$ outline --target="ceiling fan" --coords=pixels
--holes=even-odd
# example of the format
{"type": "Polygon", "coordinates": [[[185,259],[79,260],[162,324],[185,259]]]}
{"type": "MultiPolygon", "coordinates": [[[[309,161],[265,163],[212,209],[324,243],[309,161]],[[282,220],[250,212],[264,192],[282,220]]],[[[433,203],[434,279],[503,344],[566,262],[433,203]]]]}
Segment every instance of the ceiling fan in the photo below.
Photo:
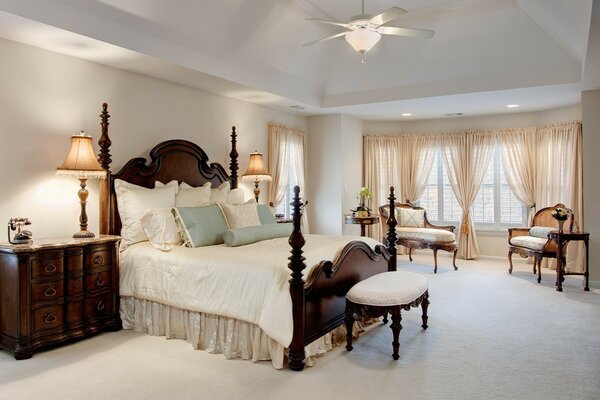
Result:
{"type": "Polygon", "coordinates": [[[373,17],[364,13],[364,0],[362,0],[362,14],[352,17],[348,23],[344,23],[314,18],[308,18],[307,21],[311,21],[343,27],[347,29],[346,31],[304,44],[303,46],[309,46],[321,42],[344,36],[346,40],[354,49],[362,54],[366,53],[375,46],[380,39],[382,34],[389,35],[393,35],[417,38],[432,38],[435,32],[430,30],[382,26],[387,23],[407,13],[407,11],[398,7],[392,7],[388,9],[380,14],[373,17]]]}

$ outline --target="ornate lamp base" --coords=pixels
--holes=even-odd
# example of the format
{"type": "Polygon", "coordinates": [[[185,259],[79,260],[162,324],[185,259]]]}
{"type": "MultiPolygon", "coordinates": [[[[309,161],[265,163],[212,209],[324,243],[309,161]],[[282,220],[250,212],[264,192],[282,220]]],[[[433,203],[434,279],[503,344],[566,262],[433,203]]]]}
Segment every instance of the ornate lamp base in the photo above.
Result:
{"type": "Polygon", "coordinates": [[[73,233],[73,238],[91,238],[95,237],[95,234],[92,232],[86,230],[82,230],[78,232],[74,234],[73,233]]]}

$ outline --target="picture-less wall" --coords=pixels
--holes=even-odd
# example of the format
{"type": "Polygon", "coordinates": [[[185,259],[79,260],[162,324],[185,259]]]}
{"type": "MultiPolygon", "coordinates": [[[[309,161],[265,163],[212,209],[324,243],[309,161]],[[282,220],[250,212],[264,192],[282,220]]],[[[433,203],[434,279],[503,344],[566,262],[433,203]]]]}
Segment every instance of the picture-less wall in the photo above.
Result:
{"type": "MultiPolygon", "coordinates": [[[[97,139],[100,133],[99,116],[102,102],[108,102],[111,116],[109,129],[112,141],[112,170],[117,172],[129,158],[146,155],[153,145],[168,139],[187,139],[199,144],[214,161],[228,167],[229,137],[233,124],[237,127],[240,158],[240,175],[246,170],[250,151],[259,150],[267,157],[267,124],[271,121],[307,129],[307,121],[304,117],[159,80],[6,40],[0,40],[0,89],[0,174],[3,191],[0,201],[0,221],[8,221],[10,217],[27,216],[32,220],[31,230],[37,238],[72,234],[78,230],[79,205],[77,194],[79,183],[75,178],[55,176],[56,167],[64,161],[70,146],[70,136],[82,129],[94,137],[95,149],[98,153],[97,139]]],[[[89,226],[92,231],[98,233],[98,181],[89,181],[90,197],[88,203],[89,226]]],[[[266,201],[267,186],[261,182],[261,202],[266,201]]]]}

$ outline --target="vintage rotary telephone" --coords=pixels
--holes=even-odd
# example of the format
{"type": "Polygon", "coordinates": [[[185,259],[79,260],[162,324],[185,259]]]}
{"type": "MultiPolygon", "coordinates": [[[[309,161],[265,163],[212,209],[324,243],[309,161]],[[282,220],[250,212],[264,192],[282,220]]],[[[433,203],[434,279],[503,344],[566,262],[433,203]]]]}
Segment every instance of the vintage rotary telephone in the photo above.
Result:
{"type": "Polygon", "coordinates": [[[30,243],[32,236],[32,232],[27,230],[21,230],[24,225],[31,225],[30,219],[21,217],[16,218],[11,218],[8,223],[8,227],[7,229],[8,235],[8,239],[11,244],[21,244],[30,243]],[[11,231],[17,231],[14,235],[13,239],[11,239],[11,231]]]}

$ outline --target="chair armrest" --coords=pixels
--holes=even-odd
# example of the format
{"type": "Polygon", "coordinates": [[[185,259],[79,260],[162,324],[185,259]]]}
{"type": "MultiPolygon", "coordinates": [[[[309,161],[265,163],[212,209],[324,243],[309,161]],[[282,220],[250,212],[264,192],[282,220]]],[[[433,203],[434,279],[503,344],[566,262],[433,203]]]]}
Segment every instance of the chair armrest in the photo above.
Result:
{"type": "Polygon", "coordinates": [[[517,236],[529,236],[529,229],[525,228],[509,228],[508,231],[509,235],[508,239],[510,243],[510,239],[517,236]]]}
{"type": "Polygon", "coordinates": [[[427,220],[425,218],[424,222],[424,226],[427,228],[430,228],[444,230],[454,233],[455,226],[452,225],[448,226],[440,226],[432,224],[427,220]]]}

